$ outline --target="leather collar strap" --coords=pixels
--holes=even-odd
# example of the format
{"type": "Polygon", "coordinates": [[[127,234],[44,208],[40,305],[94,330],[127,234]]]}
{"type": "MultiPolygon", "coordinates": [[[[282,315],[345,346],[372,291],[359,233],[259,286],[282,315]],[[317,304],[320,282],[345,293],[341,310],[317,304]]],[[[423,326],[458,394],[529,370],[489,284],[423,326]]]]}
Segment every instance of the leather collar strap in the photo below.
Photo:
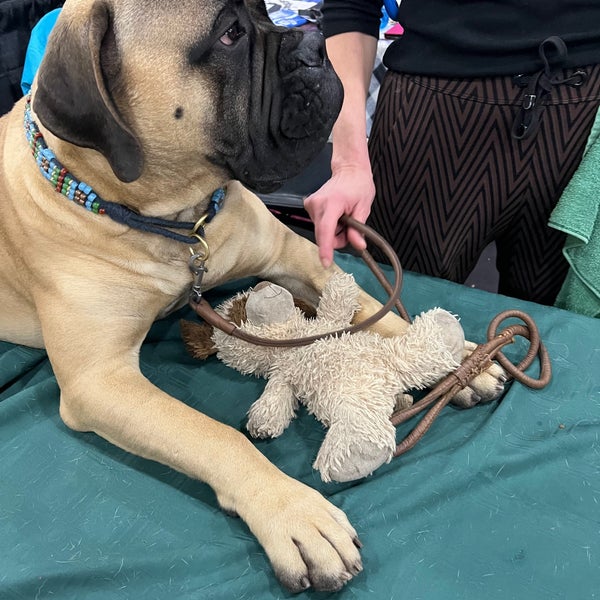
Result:
{"type": "MultiPolygon", "coordinates": [[[[179,221],[141,215],[125,205],[105,200],[95,193],[92,187],[84,182],[79,180],[60,163],[53,152],[48,147],[31,114],[31,95],[27,96],[24,114],[24,125],[25,133],[33,155],[43,176],[52,184],[57,192],[91,212],[108,216],[115,221],[135,229],[164,236],[182,243],[193,245],[198,243],[198,237],[196,233],[203,236],[203,232],[199,232],[194,222],[179,221]],[[193,230],[194,234],[188,235],[172,230],[193,230]]],[[[225,196],[224,188],[220,188],[213,193],[203,223],[208,223],[220,208],[225,196]]]]}

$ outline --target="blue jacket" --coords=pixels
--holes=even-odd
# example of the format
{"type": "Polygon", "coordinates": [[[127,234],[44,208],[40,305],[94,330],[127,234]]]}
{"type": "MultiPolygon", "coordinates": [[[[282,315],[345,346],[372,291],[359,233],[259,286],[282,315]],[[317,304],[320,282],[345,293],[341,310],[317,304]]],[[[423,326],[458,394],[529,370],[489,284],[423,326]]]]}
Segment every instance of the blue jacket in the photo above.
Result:
{"type": "Polygon", "coordinates": [[[31,35],[26,54],[21,81],[21,87],[25,95],[29,92],[34,78],[44,54],[49,35],[57,19],[61,9],[55,9],[43,16],[33,29],[31,35]]]}

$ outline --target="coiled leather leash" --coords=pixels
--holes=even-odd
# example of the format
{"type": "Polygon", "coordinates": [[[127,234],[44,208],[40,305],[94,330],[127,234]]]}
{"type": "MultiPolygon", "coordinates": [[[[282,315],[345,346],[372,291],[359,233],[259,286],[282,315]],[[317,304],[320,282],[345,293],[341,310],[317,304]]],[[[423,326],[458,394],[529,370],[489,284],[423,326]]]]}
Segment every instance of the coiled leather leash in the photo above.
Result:
{"type": "Polygon", "coordinates": [[[421,420],[413,429],[397,446],[394,456],[398,456],[413,448],[428,430],[441,411],[459,391],[465,388],[477,376],[485,371],[491,364],[492,359],[496,359],[511,377],[529,387],[536,389],[540,389],[547,385],[551,378],[551,365],[548,353],[540,339],[538,328],[532,318],[524,312],[516,310],[507,310],[497,315],[490,323],[487,333],[488,342],[478,345],[456,370],[445,378],[423,398],[407,408],[393,414],[391,418],[392,424],[396,427],[428,407],[433,405],[421,420]],[[530,345],[525,357],[517,366],[513,365],[500,350],[505,346],[513,342],[516,335],[529,339],[530,345]],[[524,372],[532,363],[536,356],[540,359],[540,374],[537,380],[524,372]],[[497,334],[498,325],[503,321],[512,317],[520,318],[525,324],[513,324],[497,334]]]}
{"type": "MultiPolygon", "coordinates": [[[[396,427],[429,407],[425,415],[413,429],[397,446],[394,456],[398,456],[413,448],[428,430],[442,410],[459,391],[467,387],[472,380],[489,368],[493,359],[498,361],[511,378],[537,390],[548,384],[551,378],[551,365],[548,353],[540,339],[538,328],[532,318],[522,311],[509,310],[501,313],[492,320],[487,331],[488,342],[477,346],[455,371],[447,376],[423,398],[407,408],[392,414],[391,422],[396,427]],[[518,365],[513,365],[500,350],[513,341],[517,335],[529,339],[530,345],[525,357],[518,365]],[[524,371],[539,357],[540,373],[538,378],[530,377],[524,371]],[[524,324],[512,324],[498,333],[498,324],[509,318],[519,318],[524,324]]],[[[390,298],[381,309],[361,323],[351,327],[323,334],[291,339],[267,339],[249,334],[219,315],[202,296],[194,295],[190,296],[190,305],[197,314],[209,324],[231,335],[250,343],[263,346],[288,347],[307,345],[319,339],[344,333],[353,333],[368,328],[395,307],[404,319],[410,323],[410,317],[399,299],[402,283],[402,270],[398,257],[385,239],[369,227],[345,215],[340,221],[344,225],[355,228],[384,252],[389,259],[394,272],[395,280],[392,286],[377,263],[366,249],[361,255],[390,298]]]]}

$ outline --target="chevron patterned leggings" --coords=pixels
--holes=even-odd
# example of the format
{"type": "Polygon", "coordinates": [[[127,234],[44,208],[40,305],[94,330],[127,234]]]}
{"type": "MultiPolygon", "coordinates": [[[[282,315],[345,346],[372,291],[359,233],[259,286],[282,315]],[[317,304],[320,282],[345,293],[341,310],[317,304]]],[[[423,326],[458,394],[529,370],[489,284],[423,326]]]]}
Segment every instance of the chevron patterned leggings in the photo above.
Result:
{"type": "MultiPolygon", "coordinates": [[[[496,242],[500,293],[552,305],[569,267],[561,254],[565,235],[547,226],[549,215],[580,162],[600,101],[600,65],[582,68],[588,77],[554,85],[542,103],[537,106],[538,124],[521,139],[512,138],[511,130],[521,111],[525,89],[512,76],[461,80],[388,73],[383,81],[369,144],[369,148],[377,192],[369,223],[393,245],[405,269],[464,283],[483,250],[492,241],[496,242]]],[[[569,79],[576,69],[562,71],[563,79],[569,79]]],[[[373,247],[375,257],[384,260],[373,247]]]]}

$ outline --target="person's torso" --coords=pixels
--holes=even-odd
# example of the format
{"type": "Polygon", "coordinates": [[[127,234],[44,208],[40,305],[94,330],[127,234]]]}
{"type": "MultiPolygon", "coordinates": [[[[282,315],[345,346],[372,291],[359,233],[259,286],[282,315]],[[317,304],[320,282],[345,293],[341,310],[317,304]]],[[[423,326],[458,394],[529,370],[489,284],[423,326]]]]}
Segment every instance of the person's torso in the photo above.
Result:
{"type": "Polygon", "coordinates": [[[600,0],[403,0],[399,9],[399,19],[406,32],[387,51],[384,62],[389,69],[403,72],[445,76],[474,76],[505,75],[533,72],[544,66],[538,54],[539,43],[551,36],[558,36],[566,43],[568,55],[563,67],[574,67],[600,63],[600,0]]]}

